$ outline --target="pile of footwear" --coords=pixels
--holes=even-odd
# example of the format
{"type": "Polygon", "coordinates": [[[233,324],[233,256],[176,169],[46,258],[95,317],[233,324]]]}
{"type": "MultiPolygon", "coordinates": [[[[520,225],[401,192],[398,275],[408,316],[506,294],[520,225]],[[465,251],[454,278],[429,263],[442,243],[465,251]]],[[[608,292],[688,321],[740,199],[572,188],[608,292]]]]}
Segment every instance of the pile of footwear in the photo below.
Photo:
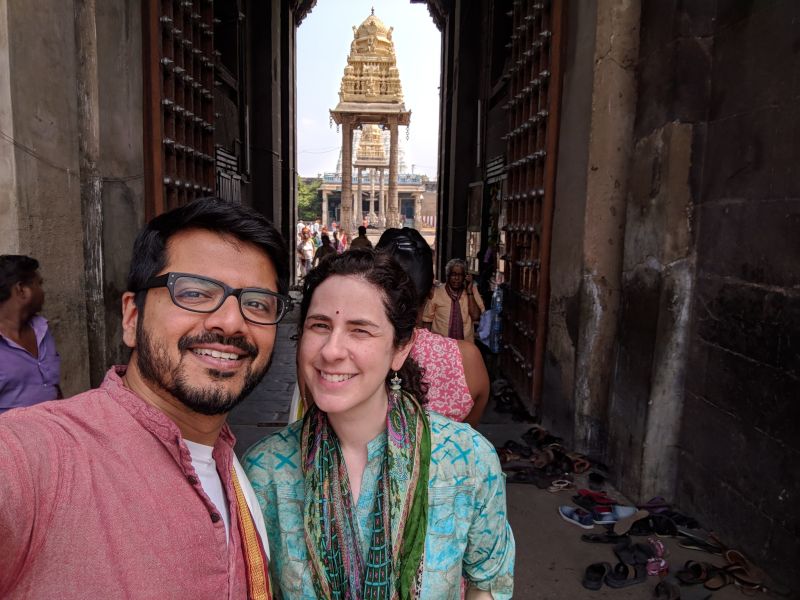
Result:
{"type": "Polygon", "coordinates": [[[507,413],[511,415],[512,420],[519,422],[533,423],[534,417],[530,413],[512,387],[505,379],[498,378],[491,382],[491,388],[490,395],[494,402],[494,409],[500,413],[507,413]]]}
{"type": "Polygon", "coordinates": [[[751,563],[741,552],[726,548],[715,535],[704,531],[696,520],[672,509],[662,498],[654,498],[647,503],[636,507],[620,505],[603,492],[580,490],[573,500],[578,506],[560,506],[559,513],[564,520],[585,529],[591,529],[596,525],[606,525],[605,533],[582,534],[581,539],[586,542],[612,545],[613,554],[617,560],[615,566],[608,562],[595,562],[586,568],[582,582],[584,587],[591,590],[599,590],[604,584],[611,588],[627,587],[645,582],[649,576],[658,576],[659,580],[653,591],[653,598],[661,600],[705,600],[712,597],[712,592],[733,584],[745,594],[768,591],[777,596],[781,591],[774,587],[768,589],[764,572],[751,563]],[[674,537],[680,546],[718,556],[724,563],[689,560],[676,572],[671,573],[670,565],[666,558],[668,553],[662,539],[674,537]],[[635,543],[631,537],[646,537],[646,542],[635,543]]]}
{"type": "MultiPolygon", "coordinates": [[[[534,425],[521,436],[524,444],[510,439],[501,447],[496,448],[502,467],[509,474],[506,482],[535,484],[542,489],[556,488],[550,491],[557,491],[574,488],[571,479],[572,475],[586,473],[594,464],[585,456],[579,453],[568,451],[562,444],[562,438],[552,435],[544,428],[538,425],[534,425]]],[[[601,469],[605,468],[601,465],[597,465],[601,469]]]]}

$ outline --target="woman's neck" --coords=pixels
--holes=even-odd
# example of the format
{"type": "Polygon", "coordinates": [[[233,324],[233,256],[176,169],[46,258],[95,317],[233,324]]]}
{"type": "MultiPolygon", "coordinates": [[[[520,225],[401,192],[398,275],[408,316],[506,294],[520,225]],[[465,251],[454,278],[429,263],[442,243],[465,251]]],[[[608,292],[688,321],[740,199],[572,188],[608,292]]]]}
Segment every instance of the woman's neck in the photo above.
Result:
{"type": "Polygon", "coordinates": [[[346,413],[328,414],[329,423],[335,432],[343,449],[361,449],[365,452],[368,443],[377,437],[386,427],[386,414],[388,407],[388,395],[383,387],[370,402],[365,403],[346,413]]]}

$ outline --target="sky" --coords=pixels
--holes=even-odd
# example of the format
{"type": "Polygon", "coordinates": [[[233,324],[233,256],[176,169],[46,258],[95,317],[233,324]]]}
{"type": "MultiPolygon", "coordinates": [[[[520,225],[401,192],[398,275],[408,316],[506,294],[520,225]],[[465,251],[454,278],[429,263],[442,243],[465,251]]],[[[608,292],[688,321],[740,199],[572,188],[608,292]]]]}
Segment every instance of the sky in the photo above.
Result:
{"type": "Polygon", "coordinates": [[[337,133],[335,124],[329,126],[329,110],[337,106],[340,85],[353,37],[352,26],[358,27],[368,16],[373,5],[377,16],[389,27],[394,27],[393,38],[406,109],[411,110],[411,122],[408,141],[405,127],[399,127],[399,137],[405,156],[406,169],[435,179],[437,171],[441,36],[429,14],[425,4],[412,4],[407,0],[317,0],[316,5],[297,30],[297,145],[299,175],[306,177],[335,171],[342,139],[341,132],[337,133]]]}

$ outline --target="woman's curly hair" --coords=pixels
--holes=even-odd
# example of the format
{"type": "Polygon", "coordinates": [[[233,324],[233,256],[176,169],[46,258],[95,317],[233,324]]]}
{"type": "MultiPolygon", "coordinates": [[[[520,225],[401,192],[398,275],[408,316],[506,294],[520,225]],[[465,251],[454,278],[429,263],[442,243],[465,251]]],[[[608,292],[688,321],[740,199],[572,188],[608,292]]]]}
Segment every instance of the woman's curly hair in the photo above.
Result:
{"type": "MultiPolygon", "coordinates": [[[[314,292],[322,282],[334,275],[357,277],[374,286],[381,293],[386,315],[394,329],[393,345],[395,349],[401,348],[412,339],[417,318],[418,307],[417,294],[414,284],[404,269],[388,254],[367,249],[357,248],[338,255],[330,255],[306,275],[303,290],[303,297],[300,306],[300,318],[298,326],[298,336],[302,336],[305,322],[314,292]]],[[[417,363],[409,355],[398,373],[402,380],[402,388],[413,395],[421,405],[426,401],[427,387],[422,380],[424,373],[417,363]]],[[[388,386],[393,374],[390,370],[384,377],[388,386]]]]}

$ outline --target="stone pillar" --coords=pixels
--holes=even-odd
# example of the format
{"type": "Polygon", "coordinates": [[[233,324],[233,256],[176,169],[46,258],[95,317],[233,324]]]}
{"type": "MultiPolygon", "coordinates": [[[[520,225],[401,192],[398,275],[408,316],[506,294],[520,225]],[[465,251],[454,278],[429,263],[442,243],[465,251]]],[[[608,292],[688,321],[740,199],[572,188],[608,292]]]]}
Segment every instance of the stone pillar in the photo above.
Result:
{"type": "Polygon", "coordinates": [[[357,168],[357,189],[356,200],[354,208],[354,231],[362,223],[363,215],[362,181],[363,168],[357,168]]]}
{"type": "Polygon", "coordinates": [[[414,210],[414,228],[420,228],[422,224],[422,211],[423,193],[417,193],[416,196],[416,200],[414,210]]]}
{"type": "Polygon", "coordinates": [[[328,226],[328,190],[322,190],[322,205],[321,226],[328,226]]]}
{"type": "Polygon", "coordinates": [[[373,223],[375,216],[375,169],[371,168],[369,171],[370,188],[369,203],[369,218],[370,224],[374,224],[373,223]]]}
{"type": "Polygon", "coordinates": [[[388,194],[387,227],[399,227],[399,214],[397,184],[398,166],[398,126],[396,117],[390,120],[390,150],[389,171],[388,194]]]}
{"type": "Polygon", "coordinates": [[[347,233],[349,238],[352,233],[352,148],[353,135],[352,122],[350,117],[342,117],[342,133],[343,137],[342,144],[342,187],[340,221],[339,225],[342,230],[347,233]]]}
{"type": "Polygon", "coordinates": [[[381,227],[386,227],[386,202],[384,186],[384,170],[385,169],[381,168],[379,178],[379,223],[381,227]]]}

